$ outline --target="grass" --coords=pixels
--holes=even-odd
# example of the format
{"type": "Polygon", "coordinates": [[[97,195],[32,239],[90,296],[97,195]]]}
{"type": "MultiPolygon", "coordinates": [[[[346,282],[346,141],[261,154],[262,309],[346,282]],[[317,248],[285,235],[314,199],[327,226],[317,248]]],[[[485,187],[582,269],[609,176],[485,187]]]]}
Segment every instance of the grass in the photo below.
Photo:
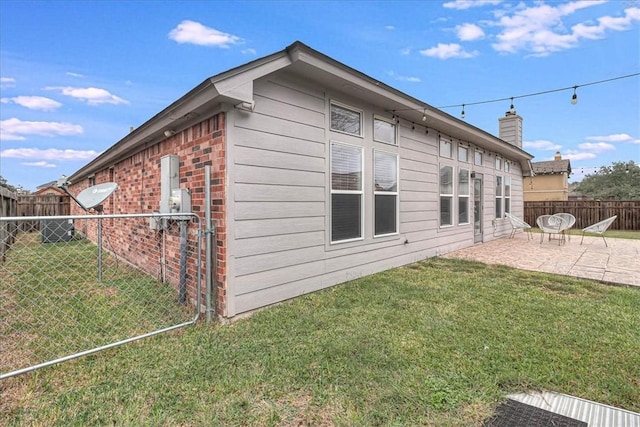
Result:
{"type": "Polygon", "coordinates": [[[553,390],[640,412],[640,315],[640,289],[612,287],[588,281],[460,260],[433,259],[366,277],[257,312],[252,317],[224,326],[202,324],[0,382],[2,425],[164,425],[287,426],[291,425],[386,426],[479,426],[507,393],[533,389],[553,390]]]}
{"type": "MultiPolygon", "coordinates": [[[[613,230],[607,230],[604,234],[605,238],[614,238],[627,239],[640,240],[640,231],[613,230]]],[[[571,229],[566,231],[569,234],[582,236],[583,232],[578,229],[571,229]]],[[[599,234],[590,233],[586,233],[585,236],[599,237],[599,234]]],[[[530,230],[537,233],[540,233],[540,228],[535,227],[530,230]]]]}

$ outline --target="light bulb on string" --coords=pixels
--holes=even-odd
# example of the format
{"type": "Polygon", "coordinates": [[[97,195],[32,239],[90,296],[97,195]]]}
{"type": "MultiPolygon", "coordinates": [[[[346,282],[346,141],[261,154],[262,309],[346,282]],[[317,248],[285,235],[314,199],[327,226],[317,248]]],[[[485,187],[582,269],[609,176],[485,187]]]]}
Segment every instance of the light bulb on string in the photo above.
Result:
{"type": "Polygon", "coordinates": [[[515,98],[511,97],[511,103],[509,111],[511,114],[515,114],[516,112],[513,101],[513,99],[515,98]]]}
{"type": "Polygon", "coordinates": [[[578,99],[576,91],[578,86],[573,86],[574,92],[571,99],[571,103],[572,105],[576,105],[578,101],[578,99]]]}
{"type": "Polygon", "coordinates": [[[426,107],[423,112],[422,120],[424,123],[427,119],[426,112],[426,107]]]}
{"type": "Polygon", "coordinates": [[[464,119],[466,115],[465,112],[465,104],[462,104],[461,118],[464,119]]]}

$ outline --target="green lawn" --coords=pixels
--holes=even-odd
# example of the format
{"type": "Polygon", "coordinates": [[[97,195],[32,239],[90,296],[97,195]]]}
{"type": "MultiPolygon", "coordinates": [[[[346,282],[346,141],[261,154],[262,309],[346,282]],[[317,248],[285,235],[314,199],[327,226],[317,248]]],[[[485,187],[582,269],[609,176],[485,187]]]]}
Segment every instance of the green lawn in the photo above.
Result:
{"type": "Polygon", "coordinates": [[[533,389],[549,389],[640,412],[640,289],[608,286],[594,282],[465,261],[436,258],[377,274],[266,309],[229,325],[198,325],[0,382],[0,425],[59,425],[241,426],[337,425],[344,426],[479,425],[507,393],[533,389]]]}

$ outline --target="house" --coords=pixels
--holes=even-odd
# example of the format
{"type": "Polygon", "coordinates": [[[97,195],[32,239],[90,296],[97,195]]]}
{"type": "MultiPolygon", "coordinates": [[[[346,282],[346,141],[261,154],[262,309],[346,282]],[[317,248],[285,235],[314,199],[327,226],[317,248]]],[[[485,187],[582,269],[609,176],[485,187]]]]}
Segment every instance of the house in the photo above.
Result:
{"type": "Polygon", "coordinates": [[[564,160],[559,152],[555,152],[554,160],[550,161],[534,162],[532,164],[534,175],[526,178],[524,188],[524,201],[565,201],[569,199],[569,185],[568,180],[571,173],[571,165],[568,159],[564,160]]]}
{"type": "Polygon", "coordinates": [[[105,207],[105,213],[148,213],[160,210],[160,167],[166,155],[180,156],[179,184],[192,192],[192,210],[202,216],[205,210],[203,192],[205,166],[211,166],[212,216],[215,222],[217,263],[215,276],[218,316],[229,317],[356,278],[508,235],[511,229],[503,213],[523,214],[523,177],[531,175],[531,155],[522,150],[522,117],[510,113],[500,123],[503,140],[349,67],[297,41],[281,51],[208,78],[69,177],[73,194],[97,182],[114,181],[120,185],[105,207]]]}
{"type": "Polygon", "coordinates": [[[57,181],[52,181],[47,183],[40,185],[36,187],[36,191],[31,194],[36,195],[53,195],[65,197],[69,196],[62,190],[56,186],[57,181]]]}

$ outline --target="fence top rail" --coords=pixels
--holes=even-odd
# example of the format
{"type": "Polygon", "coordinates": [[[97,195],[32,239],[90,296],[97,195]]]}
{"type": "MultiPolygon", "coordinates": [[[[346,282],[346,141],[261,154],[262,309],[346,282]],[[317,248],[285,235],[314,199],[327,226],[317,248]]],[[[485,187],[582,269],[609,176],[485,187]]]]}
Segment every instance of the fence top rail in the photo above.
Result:
{"type": "Polygon", "coordinates": [[[163,218],[175,220],[193,220],[200,221],[200,217],[194,213],[144,213],[140,214],[100,214],[78,215],[43,216],[28,216],[6,217],[1,217],[0,221],[4,222],[13,221],[37,221],[45,219],[48,220],[89,219],[105,219],[128,218],[163,218]]]}

